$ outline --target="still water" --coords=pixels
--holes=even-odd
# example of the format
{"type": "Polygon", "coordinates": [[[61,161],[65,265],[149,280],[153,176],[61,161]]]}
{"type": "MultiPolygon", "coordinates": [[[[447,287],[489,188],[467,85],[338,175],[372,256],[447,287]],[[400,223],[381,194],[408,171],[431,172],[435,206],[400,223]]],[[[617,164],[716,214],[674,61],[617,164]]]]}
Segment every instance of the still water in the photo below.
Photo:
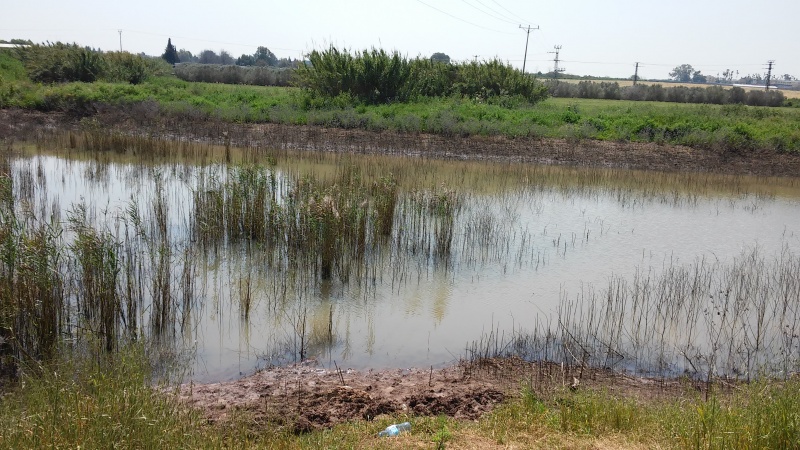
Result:
{"type": "MultiPolygon", "coordinates": [[[[65,222],[76,204],[87,204],[92,223],[124,241],[125,219],[133,204],[146,211],[156,200],[156,184],[166,201],[168,235],[175,254],[170,264],[174,291],[185,273],[192,275],[191,307],[177,311],[173,347],[188,360],[188,376],[199,381],[230,380],[270,364],[313,358],[323,365],[357,368],[424,367],[448,364],[465,355],[465,347],[490,335],[505,338],[546,325],[558,328],[558,308],[583,293],[604,290],[612,279],[632,280],[637,274],[661,272],[706,261],[724,265],[755,251],[768,262],[785,252],[800,253],[800,188],[791,181],[694,175],[684,185],[678,175],[665,185],[658,184],[659,175],[629,172],[546,168],[548,176],[534,179],[541,169],[470,163],[430,162],[437,168],[426,170],[424,183],[413,180],[421,162],[412,163],[399,184],[398,211],[388,244],[377,248],[364,275],[346,282],[310,274],[300,276],[277,269],[248,244],[226,245],[183,253],[177,249],[193,245],[190,231],[196,191],[204,189],[199,180],[229,176],[225,165],[149,164],[70,159],[38,154],[11,161],[17,193],[37,215],[65,222]],[[441,185],[459,194],[462,205],[452,224],[452,249],[445,261],[403,250],[398,243],[411,225],[400,206],[411,191],[434,190],[441,185]]],[[[295,164],[280,162],[273,171],[281,187],[305,174],[336,172],[337,162],[295,164]]],[[[404,160],[390,159],[385,165],[402,171],[404,160]]],[[[141,310],[141,329],[147,330],[148,307],[141,310]]],[[[366,161],[374,171],[382,162],[366,161]]]]}

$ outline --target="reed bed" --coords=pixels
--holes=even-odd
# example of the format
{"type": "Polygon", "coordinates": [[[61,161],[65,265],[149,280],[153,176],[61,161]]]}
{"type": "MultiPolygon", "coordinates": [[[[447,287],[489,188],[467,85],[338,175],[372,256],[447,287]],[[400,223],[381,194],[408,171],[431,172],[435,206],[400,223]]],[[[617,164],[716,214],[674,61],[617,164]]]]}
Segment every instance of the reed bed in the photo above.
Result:
{"type": "MultiPolygon", "coordinates": [[[[74,204],[62,231],[56,208],[45,205],[41,164],[23,163],[13,177],[6,159],[0,189],[4,193],[3,230],[8,292],[30,286],[30,299],[51,292],[52,302],[3,308],[6,325],[4,342],[17,342],[16,361],[27,351],[31,360],[43,360],[58,335],[77,341],[102,340],[105,351],[114,351],[122,342],[145,339],[177,348],[187,342],[205,310],[226,314],[224,299],[238,300],[239,319],[245,328],[256,314],[275,318],[268,333],[287,338],[275,342],[279,352],[299,360],[347,343],[329,299],[351,288],[369,302],[383,284],[397,291],[442,270],[450,275],[491,266],[501,272],[546,266],[554,255],[565,259],[568,250],[593,240],[596,226],[570,236],[535,234],[519,216],[528,207],[535,217],[545,201],[612,196],[623,208],[640,208],[652,203],[695,208],[703,197],[723,194],[733,207],[758,208],[758,204],[796,191],[794,181],[687,174],[647,174],[632,172],[617,180],[615,171],[462,163],[337,155],[215,147],[194,143],[171,143],[150,137],[128,136],[97,130],[59,135],[59,145],[71,156],[90,158],[93,183],[109,183],[110,161],[140,152],[154,154],[164,161],[133,165],[125,179],[148,194],[133,197],[123,209],[109,212],[96,205],[74,204]],[[26,266],[49,276],[30,281],[24,278],[26,266]],[[49,317],[32,323],[22,309],[45,308],[34,317],[49,317]],[[193,157],[205,161],[197,166],[178,162],[193,157]]],[[[478,341],[467,352],[470,358],[513,350],[532,358],[562,361],[575,367],[596,366],[672,375],[686,372],[696,376],[726,374],[745,378],[795,369],[794,314],[796,258],[788,248],[772,266],[756,255],[742,255],[735,271],[713,261],[698,261],[695,265],[666,267],[663,276],[644,269],[632,279],[614,278],[605,290],[589,285],[581,293],[563,293],[558,311],[549,315],[542,312],[526,333],[506,334],[490,349],[478,341]],[[777,300],[779,287],[785,299],[782,308],[777,300]]]]}
{"type": "Polygon", "coordinates": [[[790,378],[800,369],[800,309],[800,257],[786,247],[773,259],[764,258],[756,247],[746,251],[730,263],[700,259],[689,265],[666,265],[661,273],[651,270],[638,270],[633,278],[611,277],[606,287],[587,286],[579,293],[563,293],[557,312],[548,315],[540,310],[532,324],[524,324],[517,330],[505,333],[493,329],[466,348],[466,359],[476,361],[497,356],[519,356],[531,360],[557,361],[582,374],[585,368],[606,368],[651,376],[674,377],[685,375],[708,380],[724,377],[747,381],[763,377],[790,378]]]}

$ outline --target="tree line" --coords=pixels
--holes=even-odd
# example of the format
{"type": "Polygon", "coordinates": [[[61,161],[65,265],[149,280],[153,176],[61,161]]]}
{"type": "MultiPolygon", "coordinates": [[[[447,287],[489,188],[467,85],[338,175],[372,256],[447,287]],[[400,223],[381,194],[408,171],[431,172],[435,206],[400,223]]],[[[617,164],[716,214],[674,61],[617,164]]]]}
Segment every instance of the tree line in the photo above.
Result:
{"type": "Polygon", "coordinates": [[[716,85],[704,87],[693,87],[681,86],[665,87],[660,84],[640,84],[629,86],[621,86],[616,82],[605,82],[583,81],[576,83],[552,81],[547,83],[549,94],[554,97],[646,101],[685,103],[730,104],[743,104],[753,106],[782,106],[786,99],[782,92],[775,90],[766,91],[762,89],[754,90],[746,90],[740,87],[725,87],[716,85]]]}
{"type": "Polygon", "coordinates": [[[212,50],[206,49],[195,55],[184,49],[177,50],[169,38],[165,51],[161,57],[170,64],[185,63],[249,66],[265,66],[283,68],[295,68],[301,61],[291,58],[279,58],[267,47],[263,46],[259,46],[253,54],[243,54],[235,59],[227,50],[222,50],[218,53],[212,50]]]}

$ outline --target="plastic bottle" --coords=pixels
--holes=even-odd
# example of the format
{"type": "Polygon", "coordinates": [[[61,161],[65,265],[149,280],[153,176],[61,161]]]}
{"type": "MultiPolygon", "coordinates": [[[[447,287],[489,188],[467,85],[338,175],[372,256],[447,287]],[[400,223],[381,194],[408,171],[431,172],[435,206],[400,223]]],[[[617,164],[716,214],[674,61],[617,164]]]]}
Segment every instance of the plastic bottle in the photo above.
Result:
{"type": "Polygon", "coordinates": [[[402,432],[410,430],[411,426],[410,422],[405,422],[398,424],[394,424],[389,426],[378,434],[381,437],[396,436],[402,432]]]}

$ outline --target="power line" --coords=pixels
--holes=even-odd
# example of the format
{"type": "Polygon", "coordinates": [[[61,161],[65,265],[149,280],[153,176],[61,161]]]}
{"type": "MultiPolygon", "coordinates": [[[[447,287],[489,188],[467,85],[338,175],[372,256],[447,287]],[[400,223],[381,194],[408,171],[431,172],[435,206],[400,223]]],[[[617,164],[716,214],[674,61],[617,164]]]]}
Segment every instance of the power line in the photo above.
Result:
{"type": "MultiPolygon", "coordinates": [[[[510,14],[512,17],[519,18],[519,16],[515,14],[506,8],[495,0],[492,0],[492,2],[496,4],[501,8],[510,14]]],[[[525,20],[521,20],[522,22],[527,23],[531,23],[531,21],[525,20]]]]}
{"type": "Polygon", "coordinates": [[[462,2],[473,8],[486,15],[497,20],[508,23],[514,24],[518,23],[515,21],[510,21],[506,19],[490,14],[474,5],[470,3],[466,0],[462,0],[462,2]]]}
{"type": "Polygon", "coordinates": [[[486,4],[480,0],[474,0],[478,3],[487,9],[495,14],[507,19],[514,23],[519,23],[520,19],[511,15],[513,16],[509,16],[497,10],[486,4]]]}
{"type": "Polygon", "coordinates": [[[468,24],[482,29],[498,33],[505,34],[513,34],[511,33],[505,32],[497,30],[482,26],[466,20],[460,18],[438,8],[422,1],[423,0],[415,0],[418,2],[428,7],[448,16],[452,18],[468,24]]]}

